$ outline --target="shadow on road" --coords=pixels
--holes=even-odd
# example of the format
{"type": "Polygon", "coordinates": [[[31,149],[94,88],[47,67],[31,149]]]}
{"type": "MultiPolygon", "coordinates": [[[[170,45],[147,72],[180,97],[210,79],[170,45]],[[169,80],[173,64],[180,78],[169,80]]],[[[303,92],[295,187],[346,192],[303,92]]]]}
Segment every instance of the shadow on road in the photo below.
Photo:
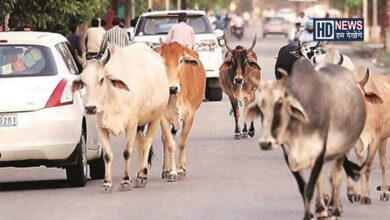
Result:
{"type": "Polygon", "coordinates": [[[5,191],[9,191],[30,190],[51,189],[68,188],[70,187],[66,180],[40,180],[38,181],[30,181],[14,182],[10,182],[0,183],[0,192],[5,191]]]}

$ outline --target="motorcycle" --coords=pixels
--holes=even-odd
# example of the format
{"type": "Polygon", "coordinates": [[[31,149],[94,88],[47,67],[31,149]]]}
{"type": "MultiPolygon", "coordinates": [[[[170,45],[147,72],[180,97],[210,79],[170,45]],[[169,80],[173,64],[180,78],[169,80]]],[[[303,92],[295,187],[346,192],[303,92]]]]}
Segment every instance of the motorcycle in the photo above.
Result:
{"type": "Polygon", "coordinates": [[[242,36],[243,38],[244,31],[244,27],[242,26],[243,27],[239,27],[233,26],[231,29],[232,34],[235,35],[236,38],[240,40],[241,40],[242,36]]]}

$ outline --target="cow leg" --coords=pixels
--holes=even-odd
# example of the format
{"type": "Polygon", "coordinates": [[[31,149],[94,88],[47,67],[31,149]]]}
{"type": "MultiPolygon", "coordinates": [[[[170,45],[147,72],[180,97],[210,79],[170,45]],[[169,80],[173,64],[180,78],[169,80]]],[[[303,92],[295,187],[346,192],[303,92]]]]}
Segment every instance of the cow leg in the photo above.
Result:
{"type": "MultiPolygon", "coordinates": [[[[295,172],[290,170],[294,177],[298,185],[300,193],[304,201],[304,191],[306,184],[306,183],[302,176],[300,172],[295,172]]],[[[284,145],[280,145],[282,146],[284,158],[287,165],[289,168],[289,165],[288,156],[284,145]]]]}
{"type": "Polygon", "coordinates": [[[340,193],[342,178],[343,177],[342,172],[342,167],[344,159],[345,158],[340,158],[342,159],[337,159],[334,164],[331,171],[331,176],[330,181],[332,190],[330,202],[329,206],[331,206],[333,214],[336,218],[340,217],[341,215],[342,209],[340,201],[340,193]]]}
{"type": "Polygon", "coordinates": [[[179,145],[179,153],[178,164],[177,164],[179,179],[182,179],[186,177],[186,146],[190,130],[192,126],[194,120],[195,112],[192,112],[187,114],[185,118],[184,118],[182,131],[180,136],[179,145]]]}
{"type": "Polygon", "coordinates": [[[238,100],[235,98],[231,96],[229,96],[230,101],[232,106],[233,111],[235,120],[235,130],[233,138],[235,140],[239,140],[241,137],[240,129],[239,124],[239,119],[240,115],[239,111],[238,100]]]}
{"type": "Polygon", "coordinates": [[[323,172],[320,172],[316,186],[317,197],[316,198],[315,212],[318,213],[319,213],[319,218],[326,218],[328,217],[327,202],[326,200],[327,196],[323,191],[323,172]]]}
{"type": "Polygon", "coordinates": [[[389,188],[387,183],[386,174],[386,151],[387,139],[385,139],[381,141],[379,148],[379,157],[382,174],[382,183],[379,190],[381,191],[380,198],[381,201],[389,201],[389,192],[388,194],[389,188]]]}
{"type": "Polygon", "coordinates": [[[248,138],[248,133],[247,124],[246,115],[245,113],[250,103],[248,99],[246,97],[244,100],[244,126],[241,134],[241,138],[245,139],[248,138]]]}
{"type": "MultiPolygon", "coordinates": [[[[176,144],[174,140],[173,136],[171,132],[170,125],[168,121],[165,117],[162,117],[160,124],[161,124],[162,136],[162,141],[164,146],[167,150],[169,154],[170,167],[169,170],[163,170],[163,171],[162,175],[164,179],[165,174],[169,182],[173,182],[177,180],[177,172],[175,158],[175,154],[176,144]]],[[[165,160],[164,163],[166,162],[165,160]]]]}
{"type": "MultiPolygon", "coordinates": [[[[170,172],[169,159],[169,153],[168,148],[165,143],[166,142],[162,141],[163,143],[163,162],[162,177],[163,179],[168,177],[168,176],[170,172]]],[[[163,140],[163,137],[162,138],[163,140]]]]}
{"type": "Polygon", "coordinates": [[[126,128],[126,143],[123,155],[125,162],[124,176],[122,179],[119,190],[123,191],[127,191],[131,189],[131,169],[130,164],[133,147],[134,141],[136,137],[137,133],[137,128],[136,124],[138,123],[133,123],[126,128]]]}
{"type": "Polygon", "coordinates": [[[363,170],[364,170],[365,177],[363,181],[362,192],[361,204],[370,205],[371,203],[371,201],[369,189],[369,180],[372,168],[373,162],[379,143],[379,141],[375,140],[370,145],[368,149],[369,149],[369,153],[368,151],[369,157],[368,162],[366,166],[363,170]]]}
{"type": "Polygon", "coordinates": [[[153,138],[157,130],[158,126],[160,123],[160,118],[154,120],[149,123],[148,127],[142,148],[143,153],[143,157],[141,163],[142,164],[138,172],[136,182],[136,187],[138,187],[142,188],[146,186],[147,181],[148,165],[148,161],[152,144],[153,138]]]}
{"type": "MultiPolygon", "coordinates": [[[[361,197],[360,193],[355,189],[355,182],[351,177],[347,176],[347,194],[348,200],[352,203],[360,201],[360,197],[361,197]]],[[[357,158],[358,163],[361,164],[363,163],[363,154],[364,146],[362,142],[360,141],[358,141],[354,147],[354,151],[357,158]]],[[[359,181],[361,187],[363,183],[363,178],[360,178],[359,181]]],[[[360,171],[360,176],[362,176],[362,171],[360,171]]],[[[345,155],[348,156],[349,152],[345,155]]]]}
{"type": "Polygon", "coordinates": [[[98,130],[101,141],[103,146],[104,152],[105,172],[105,177],[103,185],[102,193],[111,193],[112,191],[112,178],[111,169],[113,157],[113,154],[110,145],[109,132],[105,129],[98,126],[98,130]]]}
{"type": "Polygon", "coordinates": [[[322,168],[323,165],[326,148],[326,140],[327,136],[326,136],[322,152],[320,154],[317,158],[311,172],[309,180],[305,187],[304,192],[304,199],[305,211],[304,220],[308,220],[312,218],[311,207],[311,201],[313,196],[314,190],[314,188],[317,182],[318,176],[320,175],[322,168]]]}

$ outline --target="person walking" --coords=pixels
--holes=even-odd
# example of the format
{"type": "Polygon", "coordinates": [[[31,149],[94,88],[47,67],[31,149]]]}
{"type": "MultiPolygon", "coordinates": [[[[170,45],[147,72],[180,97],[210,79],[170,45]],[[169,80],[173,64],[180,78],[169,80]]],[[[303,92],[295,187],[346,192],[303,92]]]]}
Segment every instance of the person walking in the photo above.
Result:
{"type": "Polygon", "coordinates": [[[120,47],[124,47],[129,45],[130,44],[130,40],[128,35],[126,31],[123,29],[119,27],[120,23],[120,19],[118,17],[114,17],[112,23],[113,27],[109,30],[104,33],[103,38],[101,42],[99,52],[103,52],[108,44],[114,44],[120,47]]]}
{"type": "Polygon", "coordinates": [[[81,43],[81,37],[80,35],[76,33],[77,29],[77,27],[75,24],[71,29],[72,32],[67,38],[74,52],[80,57],[82,57],[82,52],[83,54],[81,43]]]}
{"type": "Polygon", "coordinates": [[[86,48],[86,58],[87,60],[91,59],[97,55],[99,51],[100,47],[100,44],[102,40],[103,36],[105,32],[102,28],[99,27],[99,21],[97,18],[93,18],[91,22],[91,27],[87,30],[85,42],[86,48]]]}
{"type": "Polygon", "coordinates": [[[178,24],[173,25],[169,31],[167,36],[166,39],[166,43],[177,42],[190,48],[193,49],[195,45],[195,33],[193,28],[187,24],[188,19],[186,13],[180,13],[178,19],[178,24]]]}

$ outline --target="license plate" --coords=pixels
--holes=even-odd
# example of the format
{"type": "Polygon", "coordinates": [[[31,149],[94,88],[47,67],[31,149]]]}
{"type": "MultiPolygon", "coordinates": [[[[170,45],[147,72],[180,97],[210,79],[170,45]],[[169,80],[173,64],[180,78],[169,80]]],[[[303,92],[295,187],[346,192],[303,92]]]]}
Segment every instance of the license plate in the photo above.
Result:
{"type": "Polygon", "coordinates": [[[17,126],[17,116],[15,115],[0,115],[0,127],[12,127],[17,126]]]}

